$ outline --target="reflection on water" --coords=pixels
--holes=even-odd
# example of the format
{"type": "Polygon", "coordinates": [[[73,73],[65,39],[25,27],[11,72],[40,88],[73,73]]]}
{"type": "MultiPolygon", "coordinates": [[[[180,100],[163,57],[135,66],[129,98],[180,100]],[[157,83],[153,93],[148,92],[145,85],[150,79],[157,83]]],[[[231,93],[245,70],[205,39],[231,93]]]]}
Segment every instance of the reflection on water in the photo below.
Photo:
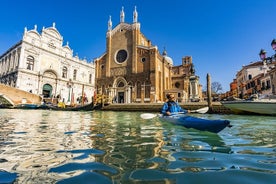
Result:
{"type": "Polygon", "coordinates": [[[218,134],[193,130],[162,122],[157,119],[143,120],[138,112],[103,112],[99,111],[91,112],[69,112],[41,110],[22,110],[0,109],[0,183],[15,180],[15,183],[150,183],[199,183],[203,182],[244,183],[271,183],[276,180],[275,129],[276,117],[262,116],[212,115],[194,115],[209,119],[231,119],[232,129],[227,128],[218,134]]]}

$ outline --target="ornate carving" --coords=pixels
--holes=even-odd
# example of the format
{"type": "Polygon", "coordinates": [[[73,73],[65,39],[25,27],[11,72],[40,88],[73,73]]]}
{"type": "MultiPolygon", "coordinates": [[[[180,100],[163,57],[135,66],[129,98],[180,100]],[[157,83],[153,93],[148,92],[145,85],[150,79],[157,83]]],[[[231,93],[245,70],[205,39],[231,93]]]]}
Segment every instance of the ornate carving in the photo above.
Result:
{"type": "Polygon", "coordinates": [[[111,75],[114,76],[121,76],[126,75],[126,68],[114,68],[112,69],[111,70],[111,75]]]}

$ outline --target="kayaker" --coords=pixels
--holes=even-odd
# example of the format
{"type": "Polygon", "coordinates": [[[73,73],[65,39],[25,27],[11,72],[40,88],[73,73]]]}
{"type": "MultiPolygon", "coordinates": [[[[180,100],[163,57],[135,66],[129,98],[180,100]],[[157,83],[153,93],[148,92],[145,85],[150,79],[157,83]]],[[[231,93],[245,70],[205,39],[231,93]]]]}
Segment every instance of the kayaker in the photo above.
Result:
{"type": "Polygon", "coordinates": [[[189,110],[188,110],[181,108],[181,107],[176,101],[175,103],[175,98],[173,94],[167,94],[166,96],[168,100],[163,105],[162,110],[161,108],[161,113],[164,115],[170,116],[172,114],[176,114],[180,112],[183,113],[189,113],[189,110]]]}

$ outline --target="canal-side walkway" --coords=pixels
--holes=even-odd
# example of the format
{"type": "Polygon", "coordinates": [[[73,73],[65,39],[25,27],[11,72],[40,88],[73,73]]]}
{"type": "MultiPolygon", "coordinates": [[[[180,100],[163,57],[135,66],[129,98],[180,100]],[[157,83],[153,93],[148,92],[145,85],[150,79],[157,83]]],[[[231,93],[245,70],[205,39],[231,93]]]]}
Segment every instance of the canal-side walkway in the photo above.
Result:
{"type": "MultiPolygon", "coordinates": [[[[161,110],[163,103],[132,103],[126,104],[118,103],[114,103],[102,107],[101,110],[112,111],[132,111],[151,112],[158,112],[161,110]]],[[[195,110],[208,106],[207,102],[189,102],[185,103],[179,103],[180,106],[185,109],[191,110],[195,110]]],[[[231,114],[232,112],[231,110],[225,107],[219,102],[213,102],[212,105],[212,113],[216,113],[221,114],[219,113],[226,114],[231,114]]]]}

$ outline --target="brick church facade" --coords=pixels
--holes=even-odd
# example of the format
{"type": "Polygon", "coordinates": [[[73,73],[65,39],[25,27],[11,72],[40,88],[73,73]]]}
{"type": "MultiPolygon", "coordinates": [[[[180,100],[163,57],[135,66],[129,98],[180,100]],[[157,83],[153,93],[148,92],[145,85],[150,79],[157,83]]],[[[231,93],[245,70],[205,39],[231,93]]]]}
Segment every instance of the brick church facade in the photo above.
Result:
{"type": "Polygon", "coordinates": [[[96,79],[95,84],[98,94],[102,94],[108,96],[110,100],[115,103],[131,103],[135,102],[142,103],[163,102],[167,93],[174,93],[179,102],[183,102],[202,98],[202,87],[199,83],[199,77],[195,76],[195,72],[191,56],[182,57],[182,65],[178,66],[173,66],[173,61],[167,54],[165,50],[160,53],[157,46],[153,45],[149,39],[140,31],[140,24],[138,21],[138,13],[135,6],[133,13],[133,21],[131,24],[124,22],[125,16],[123,7],[120,13],[120,23],[113,28],[111,17],[109,18],[108,25],[108,29],[106,35],[106,52],[95,60],[96,79]]]}

